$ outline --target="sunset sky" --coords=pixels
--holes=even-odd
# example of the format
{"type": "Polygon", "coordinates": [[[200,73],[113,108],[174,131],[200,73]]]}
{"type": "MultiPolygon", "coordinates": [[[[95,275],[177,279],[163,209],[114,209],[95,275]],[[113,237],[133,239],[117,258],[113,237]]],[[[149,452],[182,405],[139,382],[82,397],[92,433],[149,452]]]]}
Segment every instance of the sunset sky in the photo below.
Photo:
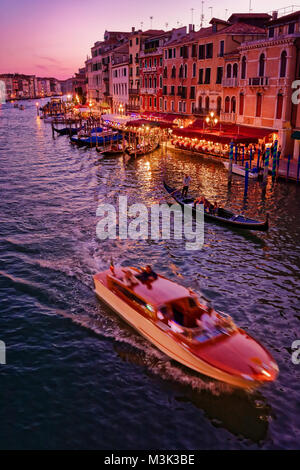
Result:
{"type": "MultiPolygon", "coordinates": [[[[197,30],[200,24],[201,4],[199,0],[189,0],[185,2],[178,2],[174,0],[153,0],[146,4],[140,0],[84,0],[0,0],[0,73],[13,72],[29,74],[35,74],[39,76],[52,76],[62,79],[72,76],[77,69],[83,65],[93,43],[102,39],[105,29],[130,31],[132,26],[140,28],[143,21],[143,29],[150,29],[150,16],[153,16],[153,28],[160,28],[165,29],[167,24],[168,29],[191,23],[191,8],[194,8],[194,21],[197,30]]],[[[211,6],[213,16],[225,19],[226,15],[225,9],[228,8],[227,17],[234,12],[249,12],[249,4],[248,0],[241,0],[237,5],[237,1],[205,0],[204,5],[204,16],[207,24],[211,17],[211,6]]],[[[281,0],[277,3],[269,0],[261,2],[252,0],[252,10],[258,12],[267,11],[288,5],[281,0]]]]}

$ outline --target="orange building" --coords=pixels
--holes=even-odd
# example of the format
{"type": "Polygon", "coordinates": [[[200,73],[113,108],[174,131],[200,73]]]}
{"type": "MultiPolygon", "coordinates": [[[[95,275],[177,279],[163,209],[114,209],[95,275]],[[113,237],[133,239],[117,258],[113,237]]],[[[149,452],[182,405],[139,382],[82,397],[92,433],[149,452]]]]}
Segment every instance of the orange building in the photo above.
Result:
{"type": "MultiPolygon", "coordinates": [[[[265,37],[264,23],[271,17],[266,14],[242,14],[240,15],[233,15],[226,21],[212,18],[210,27],[195,32],[192,25],[189,26],[189,33],[184,37],[178,40],[169,41],[164,48],[164,68],[163,81],[164,111],[171,112],[203,115],[212,110],[218,113],[222,119],[224,114],[230,114],[231,110],[235,111],[235,105],[237,94],[237,77],[239,65],[239,56],[238,47],[245,41],[261,39],[265,37]],[[225,97],[229,92],[230,102],[229,111],[225,106],[225,97]],[[228,67],[225,74],[225,66],[228,67]],[[226,93],[225,87],[229,89],[226,93]]],[[[226,115],[224,119],[229,120],[226,115]]]]}
{"type": "Polygon", "coordinates": [[[300,129],[300,115],[297,104],[293,104],[292,97],[294,90],[292,86],[293,82],[300,77],[300,58],[299,54],[300,34],[300,11],[278,18],[274,11],[272,20],[267,23],[267,36],[264,40],[245,42],[239,48],[242,66],[239,82],[239,107],[237,122],[253,126],[272,128],[278,136],[283,156],[292,155],[298,159],[299,151],[299,140],[291,137],[297,137],[297,129],[300,129]]]}

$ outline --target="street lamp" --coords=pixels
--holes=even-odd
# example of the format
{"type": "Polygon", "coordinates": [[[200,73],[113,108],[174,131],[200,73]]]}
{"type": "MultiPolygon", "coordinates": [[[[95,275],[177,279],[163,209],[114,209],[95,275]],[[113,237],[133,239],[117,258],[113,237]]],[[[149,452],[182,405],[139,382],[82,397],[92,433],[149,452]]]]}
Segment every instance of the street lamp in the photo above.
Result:
{"type": "Polygon", "coordinates": [[[211,111],[207,117],[206,116],[205,122],[211,127],[215,126],[218,122],[218,120],[215,116],[215,115],[213,111],[211,111]]]}

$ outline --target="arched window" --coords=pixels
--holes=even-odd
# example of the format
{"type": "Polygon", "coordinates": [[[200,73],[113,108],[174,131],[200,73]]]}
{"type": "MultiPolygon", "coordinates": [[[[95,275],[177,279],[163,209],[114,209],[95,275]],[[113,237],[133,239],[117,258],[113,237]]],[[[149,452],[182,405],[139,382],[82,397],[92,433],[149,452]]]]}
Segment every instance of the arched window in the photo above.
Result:
{"type": "Polygon", "coordinates": [[[242,115],[243,115],[244,111],[244,94],[242,93],[240,93],[239,100],[239,114],[242,115]]]}
{"type": "Polygon", "coordinates": [[[283,100],[283,96],[280,92],[277,96],[276,116],[276,119],[281,119],[282,117],[283,100]]]}
{"type": "Polygon", "coordinates": [[[219,96],[217,99],[217,114],[219,115],[221,110],[222,100],[223,99],[219,96]]]}
{"type": "Polygon", "coordinates": [[[241,79],[245,79],[246,77],[246,58],[244,55],[242,59],[241,74],[241,79]]]}
{"type": "Polygon", "coordinates": [[[286,51],[284,51],[281,53],[280,68],[280,77],[285,77],[286,75],[287,58],[287,54],[286,51]]]}
{"type": "Polygon", "coordinates": [[[184,67],[184,78],[187,78],[187,73],[188,67],[187,69],[187,64],[185,64],[184,67]]]}
{"type": "Polygon", "coordinates": [[[226,70],[226,76],[227,78],[231,78],[231,64],[228,64],[226,70]]]}
{"type": "Polygon", "coordinates": [[[205,99],[205,107],[207,111],[209,110],[209,106],[210,102],[209,97],[208,95],[205,99]]]}
{"type": "Polygon", "coordinates": [[[260,117],[261,116],[262,104],[262,95],[261,93],[257,93],[256,98],[256,117],[260,117]]]}
{"type": "Polygon", "coordinates": [[[236,100],[235,96],[232,96],[231,101],[231,113],[235,113],[236,111],[236,100]]]}
{"type": "Polygon", "coordinates": [[[198,101],[198,107],[201,111],[202,107],[202,96],[199,96],[198,101]]]}
{"type": "Polygon", "coordinates": [[[233,66],[233,75],[232,73],[233,78],[237,78],[238,74],[238,65],[236,62],[233,66]]]}
{"type": "Polygon", "coordinates": [[[193,78],[196,77],[196,62],[194,62],[193,65],[193,70],[192,74],[193,78]]]}
{"type": "Polygon", "coordinates": [[[172,78],[176,78],[176,68],[174,65],[172,68],[172,76],[171,74],[172,78]]]}
{"type": "Polygon", "coordinates": [[[181,64],[179,71],[179,78],[183,78],[183,67],[181,64]]]}
{"type": "Polygon", "coordinates": [[[259,62],[259,77],[263,77],[265,72],[265,56],[263,53],[260,55],[259,62]]]}
{"type": "Polygon", "coordinates": [[[230,111],[230,98],[228,95],[225,99],[225,113],[229,113],[230,111]]]}
{"type": "Polygon", "coordinates": [[[152,77],[149,77],[149,88],[152,88],[152,77]]]}

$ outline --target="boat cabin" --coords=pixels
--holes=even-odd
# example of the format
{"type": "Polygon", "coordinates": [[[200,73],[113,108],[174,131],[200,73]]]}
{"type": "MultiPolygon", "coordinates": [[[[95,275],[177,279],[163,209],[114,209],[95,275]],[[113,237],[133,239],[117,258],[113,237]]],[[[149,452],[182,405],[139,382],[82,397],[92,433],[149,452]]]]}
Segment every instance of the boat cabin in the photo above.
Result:
{"type": "Polygon", "coordinates": [[[115,268],[113,273],[107,274],[107,282],[108,286],[114,293],[140,313],[153,319],[174,327],[174,331],[182,332],[186,329],[191,329],[195,328],[199,329],[201,316],[207,309],[200,304],[195,294],[191,290],[177,284],[159,275],[157,279],[145,282],[139,281],[136,277],[140,272],[131,268],[123,269],[115,268]],[[129,271],[134,276],[129,283],[126,278],[129,271]]]}

